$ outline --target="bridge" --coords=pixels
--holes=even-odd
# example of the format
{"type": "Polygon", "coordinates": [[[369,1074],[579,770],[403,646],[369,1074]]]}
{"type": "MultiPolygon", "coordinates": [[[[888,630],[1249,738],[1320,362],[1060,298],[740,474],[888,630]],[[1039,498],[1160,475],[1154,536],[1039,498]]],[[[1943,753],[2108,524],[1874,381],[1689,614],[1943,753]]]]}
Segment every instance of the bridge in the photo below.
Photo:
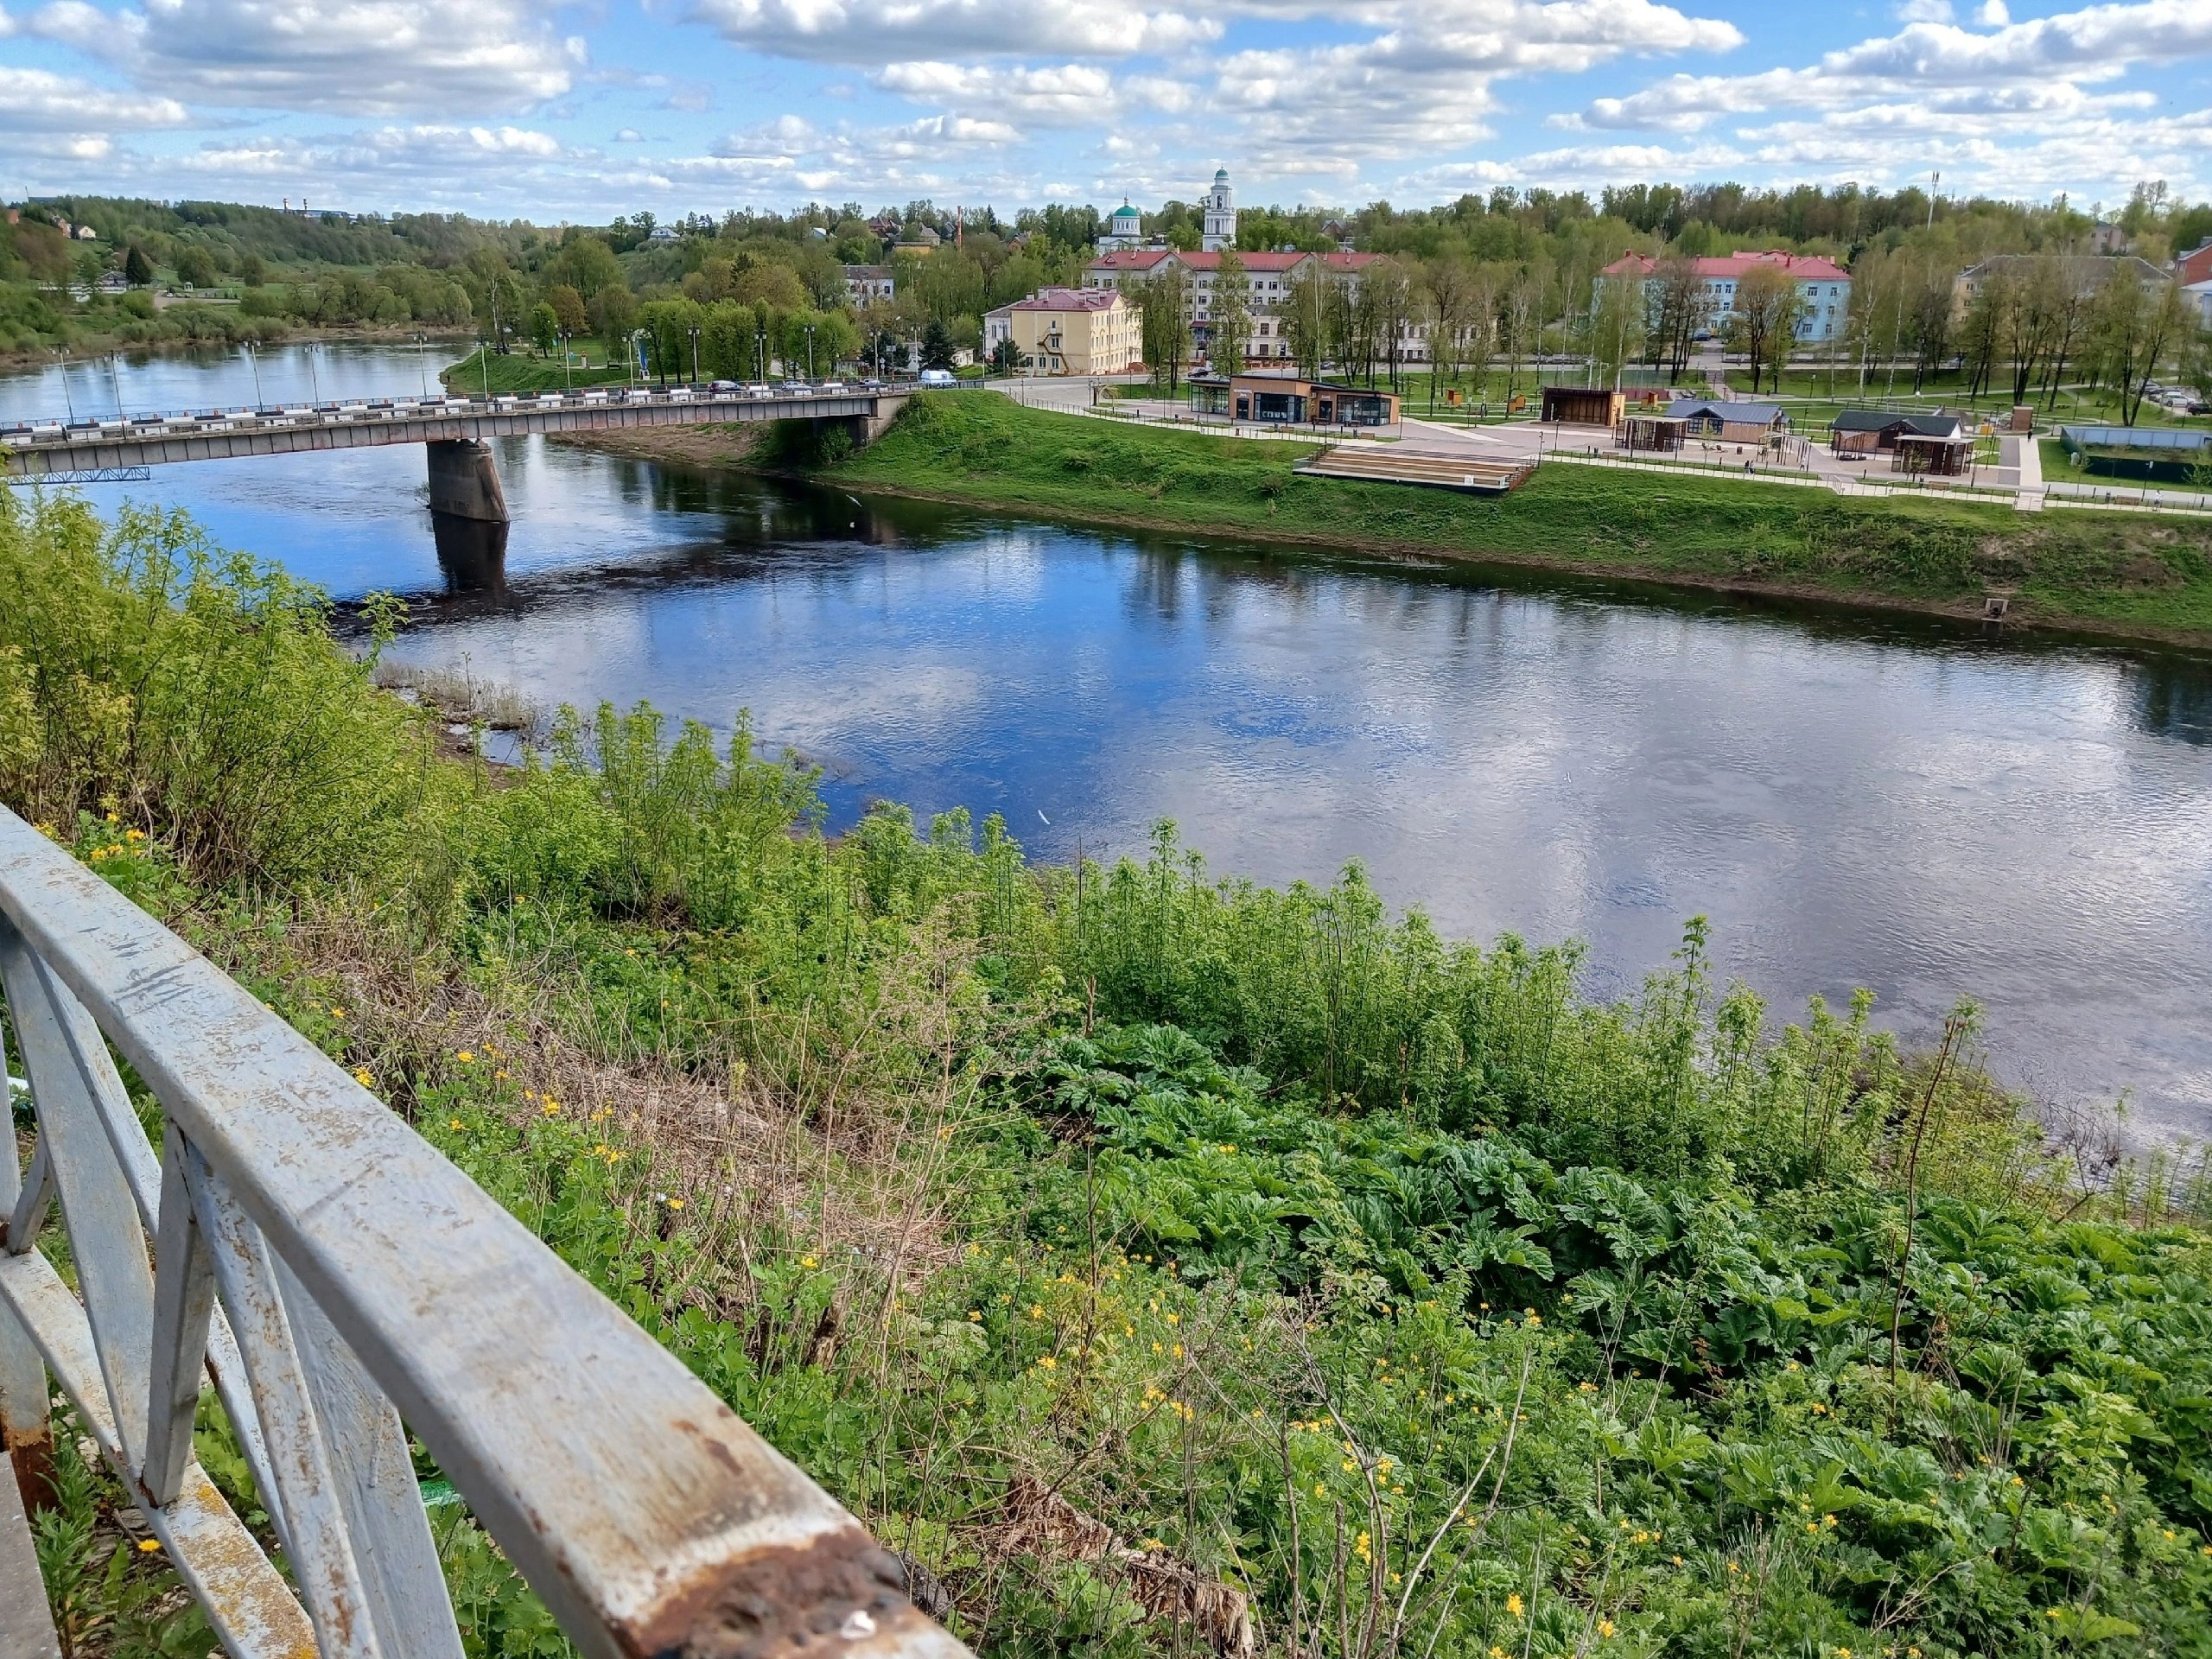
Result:
{"type": "Polygon", "coordinates": [[[432,512],[501,524],[510,518],[488,440],[525,434],[793,420],[842,425],[861,448],[881,434],[908,398],[906,388],[828,383],[813,385],[597,387],[532,394],[378,398],[19,423],[0,429],[0,451],[10,484],[72,483],[143,477],[152,465],[398,444],[425,445],[432,512]]]}
{"type": "Polygon", "coordinates": [[[176,936],[14,813],[0,807],[0,987],[35,1132],[26,1168],[11,1129],[0,1173],[0,1659],[60,1659],[25,1506],[50,1492],[54,1388],[130,1499],[232,1659],[464,1659],[410,1448],[414,1436],[587,1659],[969,1659],[968,1650],[912,1605],[902,1563],[657,1343],[356,1079],[176,936]],[[194,1455],[194,1408],[209,1383],[219,1395],[289,1573],[279,1570],[194,1455]],[[159,1106],[156,1140],[141,1124],[118,1056],[159,1106]]]}

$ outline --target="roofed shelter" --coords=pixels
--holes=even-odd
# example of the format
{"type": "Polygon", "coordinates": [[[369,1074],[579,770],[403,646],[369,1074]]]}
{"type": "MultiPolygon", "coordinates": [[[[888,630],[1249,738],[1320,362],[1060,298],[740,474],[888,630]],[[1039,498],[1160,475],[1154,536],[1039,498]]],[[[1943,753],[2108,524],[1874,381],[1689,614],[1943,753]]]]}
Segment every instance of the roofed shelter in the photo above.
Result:
{"type": "Polygon", "coordinates": [[[1543,422],[1612,428],[1620,423],[1624,407],[1624,396],[1617,390],[1598,387],[1542,386],[1540,419],[1543,422]]]}
{"type": "Polygon", "coordinates": [[[1975,438],[1961,431],[1950,436],[1907,432],[1897,435],[1894,470],[1910,475],[1964,476],[1970,471],[1975,448],[1975,438]]]}
{"type": "Polygon", "coordinates": [[[1675,453],[1683,447],[1688,423],[1681,418],[1665,414],[1639,412],[1626,415],[1620,426],[1623,445],[1632,453],[1675,453]]]}
{"type": "Polygon", "coordinates": [[[1843,410],[1832,423],[1830,442],[1832,452],[1840,455],[1868,455],[1895,451],[1901,435],[1942,439],[1957,438],[1964,430],[1958,416],[1940,414],[1912,415],[1876,410],[1843,410]]]}
{"type": "Polygon", "coordinates": [[[1780,405],[1741,400],[1678,397],[1669,406],[1668,416],[1684,422],[1687,435],[1718,439],[1727,442],[1762,443],[1789,430],[1789,418],[1780,405]]]}
{"type": "Polygon", "coordinates": [[[1234,421],[1270,424],[1306,424],[1376,427],[1397,425],[1400,418],[1400,397],[1386,390],[1282,375],[1255,373],[1230,376],[1208,375],[1193,377],[1190,383],[1190,407],[1196,412],[1224,416],[1234,421]]]}

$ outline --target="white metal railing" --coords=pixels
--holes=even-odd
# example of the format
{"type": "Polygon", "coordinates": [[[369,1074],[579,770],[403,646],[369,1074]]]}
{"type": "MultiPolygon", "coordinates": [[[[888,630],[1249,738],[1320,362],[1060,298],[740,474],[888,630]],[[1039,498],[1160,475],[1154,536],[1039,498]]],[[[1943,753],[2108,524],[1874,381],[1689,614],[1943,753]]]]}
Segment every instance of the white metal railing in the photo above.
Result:
{"type": "MultiPolygon", "coordinates": [[[[352,1077],[208,962],[15,815],[0,808],[0,976],[36,1132],[28,1168],[0,1157],[0,1421],[19,1471],[35,1468],[47,1435],[49,1372],[236,1659],[460,1659],[462,1650],[409,1452],[416,1435],[582,1652],[594,1659],[791,1655],[959,1659],[967,1650],[912,1606],[900,1562],[633,1323],[352,1077]],[[194,1407],[211,1376],[250,1462],[296,1593],[201,1470],[192,1453],[194,1407]],[[150,1090],[163,1118],[159,1156],[132,1108],[109,1043],[150,1090]],[[75,1274],[74,1293],[37,1246],[54,1210],[75,1274]]],[[[37,1659],[55,1650],[42,1605],[15,1481],[0,1470],[0,1659],[37,1659]]]]}

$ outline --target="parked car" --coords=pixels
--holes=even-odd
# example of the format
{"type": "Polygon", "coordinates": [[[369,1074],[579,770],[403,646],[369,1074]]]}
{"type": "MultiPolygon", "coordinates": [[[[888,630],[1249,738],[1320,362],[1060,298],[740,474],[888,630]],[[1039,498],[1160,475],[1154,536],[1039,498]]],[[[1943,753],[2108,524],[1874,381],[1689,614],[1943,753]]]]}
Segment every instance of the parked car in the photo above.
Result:
{"type": "Polygon", "coordinates": [[[957,385],[957,378],[952,372],[940,369],[925,369],[920,372],[919,384],[927,388],[950,388],[957,385]]]}
{"type": "Polygon", "coordinates": [[[738,383],[724,379],[717,379],[710,383],[708,389],[710,393],[718,396],[727,396],[738,393],[741,389],[738,383]]]}

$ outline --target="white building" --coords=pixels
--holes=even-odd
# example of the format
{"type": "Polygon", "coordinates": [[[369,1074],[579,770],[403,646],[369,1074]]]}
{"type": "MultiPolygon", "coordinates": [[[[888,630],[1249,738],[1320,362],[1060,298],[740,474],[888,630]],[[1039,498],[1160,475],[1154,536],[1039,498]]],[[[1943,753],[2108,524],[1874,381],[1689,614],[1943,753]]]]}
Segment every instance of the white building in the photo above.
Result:
{"type": "Polygon", "coordinates": [[[1236,216],[1229,175],[1224,168],[1217,169],[1205,203],[1201,251],[1216,251],[1236,247],[1236,216]]]}
{"type": "Polygon", "coordinates": [[[1125,200],[1124,204],[1109,217],[1106,232],[1099,238],[1096,245],[1100,251],[1135,250],[1143,244],[1141,213],[1125,200]]]}
{"type": "MultiPolygon", "coordinates": [[[[1734,313],[1738,285],[1756,268],[1777,268],[1794,280],[1801,306],[1795,338],[1802,341],[1825,341],[1840,337],[1847,330],[1852,279],[1849,273],[1828,259],[1776,251],[1738,251],[1727,256],[1700,257],[1691,262],[1700,285],[1707,327],[1717,333],[1724,330],[1734,313]]],[[[1646,254],[1630,253],[1605,268],[1598,281],[1628,280],[1636,282],[1647,291],[1662,261],[1646,254]]]]}
{"type": "MultiPolygon", "coordinates": [[[[1310,271],[1357,291],[1364,273],[1385,257],[1364,252],[1253,251],[1236,256],[1244,270],[1242,297],[1249,327],[1244,358],[1253,365],[1287,364],[1291,357],[1290,333],[1286,308],[1300,276],[1310,271]]],[[[1145,248],[1104,251],[1096,255],[1084,271],[1086,289],[1119,289],[1126,283],[1149,282],[1171,264],[1180,268],[1185,281],[1185,308],[1200,355],[1211,359],[1211,342],[1223,251],[1145,248]]],[[[1427,325],[1409,315],[1400,336],[1396,354],[1400,362],[1426,362],[1428,353],[1427,325]]]]}

